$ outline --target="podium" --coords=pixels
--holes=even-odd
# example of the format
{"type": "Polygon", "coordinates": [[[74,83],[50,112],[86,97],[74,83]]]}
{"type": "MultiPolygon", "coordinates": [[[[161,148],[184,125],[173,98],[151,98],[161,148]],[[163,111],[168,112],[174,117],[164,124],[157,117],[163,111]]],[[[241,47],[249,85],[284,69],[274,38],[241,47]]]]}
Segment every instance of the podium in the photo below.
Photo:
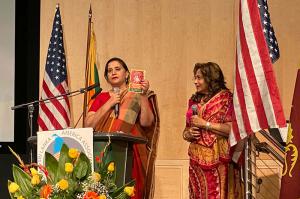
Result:
{"type": "MultiPolygon", "coordinates": [[[[146,144],[148,140],[142,137],[138,137],[128,134],[116,132],[117,133],[94,132],[93,139],[93,147],[94,159],[95,161],[95,156],[99,156],[103,150],[109,140],[111,141],[110,147],[111,151],[111,160],[115,162],[116,172],[116,185],[119,187],[123,185],[131,180],[132,169],[133,157],[133,144],[146,144]]],[[[32,136],[27,139],[27,141],[32,147],[36,146],[37,142],[37,136],[32,136]]],[[[94,168],[98,167],[97,166],[94,160],[94,168]]]]}
{"type": "MultiPolygon", "coordinates": [[[[133,164],[133,144],[146,144],[148,140],[142,137],[137,137],[129,134],[121,133],[111,133],[95,132],[93,138],[94,147],[93,145],[94,157],[100,153],[104,148],[109,139],[111,140],[110,146],[112,151],[111,155],[111,159],[115,162],[116,170],[116,185],[119,187],[123,185],[131,180],[132,168],[133,164]]],[[[94,164],[95,168],[96,168],[95,162],[94,164]]]]}

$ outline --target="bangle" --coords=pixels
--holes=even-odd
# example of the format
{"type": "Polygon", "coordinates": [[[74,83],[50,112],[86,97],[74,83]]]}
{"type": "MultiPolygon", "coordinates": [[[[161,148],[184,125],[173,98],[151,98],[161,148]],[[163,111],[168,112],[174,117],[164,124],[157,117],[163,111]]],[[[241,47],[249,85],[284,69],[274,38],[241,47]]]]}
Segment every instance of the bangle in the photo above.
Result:
{"type": "Polygon", "coordinates": [[[207,121],[205,127],[206,130],[210,130],[211,128],[211,123],[207,121]]]}
{"type": "Polygon", "coordinates": [[[186,132],[184,132],[183,135],[184,140],[188,140],[188,138],[186,136],[186,132]]]}
{"type": "Polygon", "coordinates": [[[190,138],[187,137],[187,132],[184,132],[183,135],[184,140],[189,141],[190,141],[190,138]]]}

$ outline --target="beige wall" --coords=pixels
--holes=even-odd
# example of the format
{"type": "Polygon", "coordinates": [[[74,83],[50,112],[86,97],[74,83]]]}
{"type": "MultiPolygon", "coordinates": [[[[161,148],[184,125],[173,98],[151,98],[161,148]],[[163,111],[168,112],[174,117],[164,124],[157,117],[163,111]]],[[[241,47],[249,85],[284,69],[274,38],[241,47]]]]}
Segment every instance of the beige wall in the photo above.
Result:
{"type": "MultiPolygon", "coordinates": [[[[185,124],[185,115],[187,100],[194,91],[193,85],[191,80],[193,64],[197,62],[214,61],[221,65],[230,88],[232,88],[234,63],[235,59],[235,34],[236,8],[237,0],[96,0],[92,3],[95,32],[97,41],[98,65],[101,80],[101,86],[107,90],[108,86],[103,77],[103,66],[108,59],[114,56],[118,56],[124,59],[130,68],[145,69],[147,78],[150,82],[151,88],[157,92],[161,118],[161,132],[157,165],[157,187],[156,198],[186,198],[187,192],[187,144],[182,139],[181,134],[185,124]],[[171,185],[174,181],[178,182],[171,185]]],[[[89,0],[41,0],[41,42],[40,57],[41,79],[43,78],[46,56],[55,10],[55,3],[60,2],[61,13],[64,32],[64,42],[69,76],[70,90],[74,90],[84,86],[84,76],[89,0]]],[[[298,15],[300,8],[297,0],[282,1],[268,0],[273,24],[278,40],[281,52],[281,57],[274,67],[277,77],[286,116],[288,119],[295,78],[295,74],[300,62],[300,19],[298,15]]],[[[82,112],[82,96],[78,96],[71,99],[73,120],[74,125],[82,112]]]]}

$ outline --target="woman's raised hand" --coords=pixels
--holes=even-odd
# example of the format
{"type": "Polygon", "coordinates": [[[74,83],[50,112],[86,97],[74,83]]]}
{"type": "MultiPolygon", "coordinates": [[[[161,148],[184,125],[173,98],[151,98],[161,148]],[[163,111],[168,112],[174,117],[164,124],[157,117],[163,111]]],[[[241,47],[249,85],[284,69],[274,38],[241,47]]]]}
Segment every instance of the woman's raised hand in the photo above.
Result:
{"type": "Polygon", "coordinates": [[[109,99],[111,106],[113,106],[119,103],[120,103],[121,100],[120,93],[118,93],[110,92],[110,99],[109,99]]]}
{"type": "Polygon", "coordinates": [[[142,80],[141,83],[141,87],[143,91],[143,94],[146,94],[150,86],[149,81],[147,80],[142,80]]]}
{"type": "Polygon", "coordinates": [[[193,115],[191,118],[191,126],[194,126],[200,128],[205,128],[206,122],[203,118],[197,115],[193,115]]]}

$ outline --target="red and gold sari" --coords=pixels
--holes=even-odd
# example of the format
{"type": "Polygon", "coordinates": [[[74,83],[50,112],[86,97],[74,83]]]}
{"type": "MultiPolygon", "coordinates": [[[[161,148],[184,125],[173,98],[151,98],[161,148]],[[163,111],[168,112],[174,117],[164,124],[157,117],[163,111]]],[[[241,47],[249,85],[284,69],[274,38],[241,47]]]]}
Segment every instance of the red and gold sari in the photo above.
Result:
{"type": "MultiPolygon", "coordinates": [[[[134,155],[133,161],[132,178],[136,180],[135,191],[136,189],[134,199],[150,199],[154,197],[154,170],[155,166],[154,163],[157,153],[157,145],[159,133],[159,116],[156,99],[156,95],[151,91],[147,93],[149,104],[154,115],[155,120],[152,126],[145,128],[141,126],[139,122],[140,106],[140,94],[129,92],[126,89],[121,95],[120,109],[118,118],[115,118],[113,109],[111,110],[103,116],[94,131],[111,132],[122,131],[122,132],[144,137],[148,139],[147,145],[139,144],[133,146],[134,155]]],[[[89,111],[93,111],[95,112],[111,98],[108,92],[104,92],[97,96],[89,111]]]]}
{"type": "MultiPolygon", "coordinates": [[[[196,141],[190,143],[188,153],[190,158],[189,175],[189,190],[191,199],[225,199],[229,198],[238,199],[240,193],[236,191],[234,172],[238,172],[229,164],[231,160],[229,143],[227,137],[217,135],[211,131],[205,129],[201,129],[201,137],[196,141]]],[[[214,96],[205,104],[201,105],[191,100],[189,102],[189,107],[187,113],[187,127],[190,127],[190,119],[192,115],[191,105],[196,104],[203,119],[212,123],[222,123],[231,122],[231,117],[233,108],[232,95],[229,90],[222,90],[214,96]]]]}

